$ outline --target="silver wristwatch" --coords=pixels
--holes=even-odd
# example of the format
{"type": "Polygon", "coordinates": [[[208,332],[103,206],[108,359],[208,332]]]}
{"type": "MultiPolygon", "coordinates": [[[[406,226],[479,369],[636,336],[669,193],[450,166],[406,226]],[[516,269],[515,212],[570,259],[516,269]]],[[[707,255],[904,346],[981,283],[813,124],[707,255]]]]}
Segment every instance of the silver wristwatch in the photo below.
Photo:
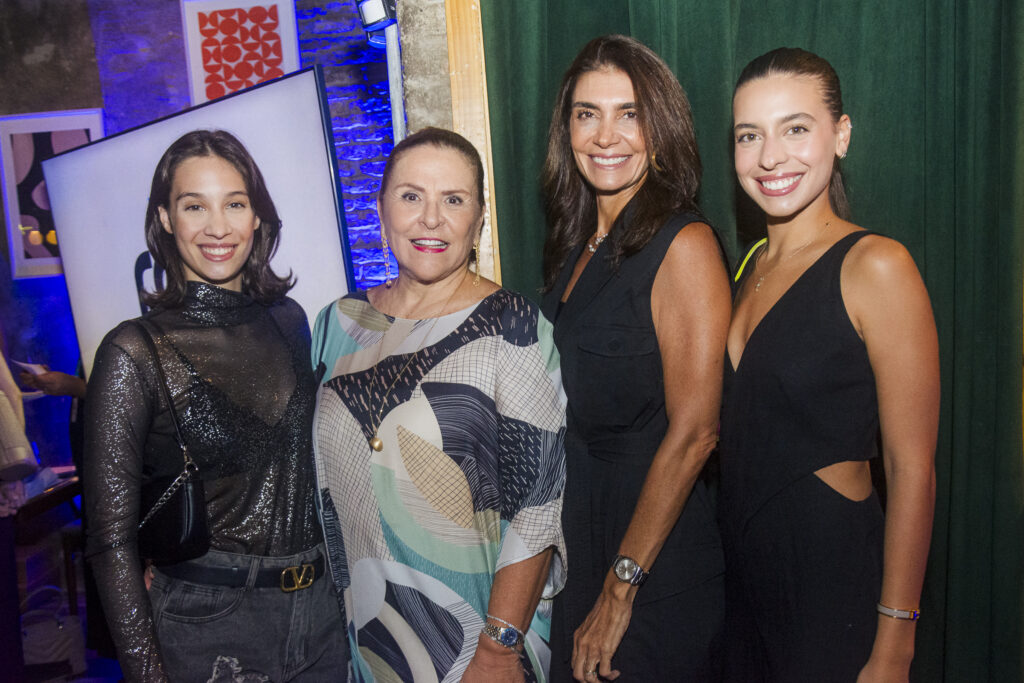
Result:
{"type": "Polygon", "coordinates": [[[627,556],[621,555],[617,555],[613,562],[613,570],[617,578],[621,581],[637,586],[642,586],[649,575],[636,561],[627,556]]]}
{"type": "Polygon", "coordinates": [[[518,651],[522,644],[522,633],[517,629],[513,627],[502,627],[489,623],[484,622],[483,633],[493,640],[507,648],[518,651]]]}

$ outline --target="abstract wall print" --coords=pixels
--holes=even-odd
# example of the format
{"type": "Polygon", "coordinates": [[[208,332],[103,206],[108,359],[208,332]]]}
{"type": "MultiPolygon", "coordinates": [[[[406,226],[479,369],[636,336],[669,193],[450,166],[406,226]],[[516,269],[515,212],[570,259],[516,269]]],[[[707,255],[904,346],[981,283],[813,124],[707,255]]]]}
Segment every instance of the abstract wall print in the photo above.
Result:
{"type": "Polygon", "coordinates": [[[0,118],[0,177],[2,181],[4,216],[6,225],[12,276],[16,279],[61,274],[60,242],[51,209],[42,168],[42,161],[103,137],[101,109],[36,113],[0,118]]]}
{"type": "Polygon", "coordinates": [[[299,68],[298,41],[293,3],[268,0],[181,0],[192,103],[196,105],[283,75],[299,68]]]}

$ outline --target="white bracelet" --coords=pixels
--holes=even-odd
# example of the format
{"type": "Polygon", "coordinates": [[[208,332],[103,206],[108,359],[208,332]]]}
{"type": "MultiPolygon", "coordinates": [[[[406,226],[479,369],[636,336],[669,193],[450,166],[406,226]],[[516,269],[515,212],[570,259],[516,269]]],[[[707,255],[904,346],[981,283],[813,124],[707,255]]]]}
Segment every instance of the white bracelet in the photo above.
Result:
{"type": "Polygon", "coordinates": [[[487,612],[486,618],[491,619],[499,623],[511,628],[515,629],[518,633],[522,634],[521,630],[513,624],[507,621],[493,615],[487,612]]]}
{"type": "Polygon", "coordinates": [[[892,618],[904,620],[916,621],[920,618],[920,613],[918,609],[906,610],[900,610],[886,606],[879,602],[876,607],[878,613],[892,618]]]}

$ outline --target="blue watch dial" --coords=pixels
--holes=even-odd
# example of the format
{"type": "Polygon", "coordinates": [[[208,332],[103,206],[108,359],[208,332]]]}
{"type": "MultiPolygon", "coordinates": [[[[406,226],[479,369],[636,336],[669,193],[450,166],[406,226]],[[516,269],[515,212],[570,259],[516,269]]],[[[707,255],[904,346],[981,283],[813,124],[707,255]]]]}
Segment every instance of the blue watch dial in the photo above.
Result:
{"type": "Polygon", "coordinates": [[[503,628],[500,632],[500,639],[503,645],[510,648],[516,646],[518,639],[518,633],[514,630],[510,628],[503,628]]]}

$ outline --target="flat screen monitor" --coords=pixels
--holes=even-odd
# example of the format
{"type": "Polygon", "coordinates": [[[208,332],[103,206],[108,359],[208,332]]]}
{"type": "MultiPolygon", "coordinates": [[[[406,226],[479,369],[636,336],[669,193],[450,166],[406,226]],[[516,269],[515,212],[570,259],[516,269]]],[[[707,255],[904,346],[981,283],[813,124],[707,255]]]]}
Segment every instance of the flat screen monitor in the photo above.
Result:
{"type": "Polygon", "coordinates": [[[122,321],[139,316],[143,309],[139,296],[140,287],[152,290],[155,271],[145,243],[144,224],[151,182],[157,163],[168,146],[186,132],[197,129],[223,129],[235,135],[246,146],[262,172],[282,222],[281,242],[271,267],[280,275],[292,271],[298,282],[290,293],[311,319],[325,305],[354,287],[339,188],[333,137],[320,69],[314,67],[271,81],[61,154],[44,162],[43,169],[60,245],[74,322],[86,373],[90,373],[95,352],[106,333],[122,321]]]}

